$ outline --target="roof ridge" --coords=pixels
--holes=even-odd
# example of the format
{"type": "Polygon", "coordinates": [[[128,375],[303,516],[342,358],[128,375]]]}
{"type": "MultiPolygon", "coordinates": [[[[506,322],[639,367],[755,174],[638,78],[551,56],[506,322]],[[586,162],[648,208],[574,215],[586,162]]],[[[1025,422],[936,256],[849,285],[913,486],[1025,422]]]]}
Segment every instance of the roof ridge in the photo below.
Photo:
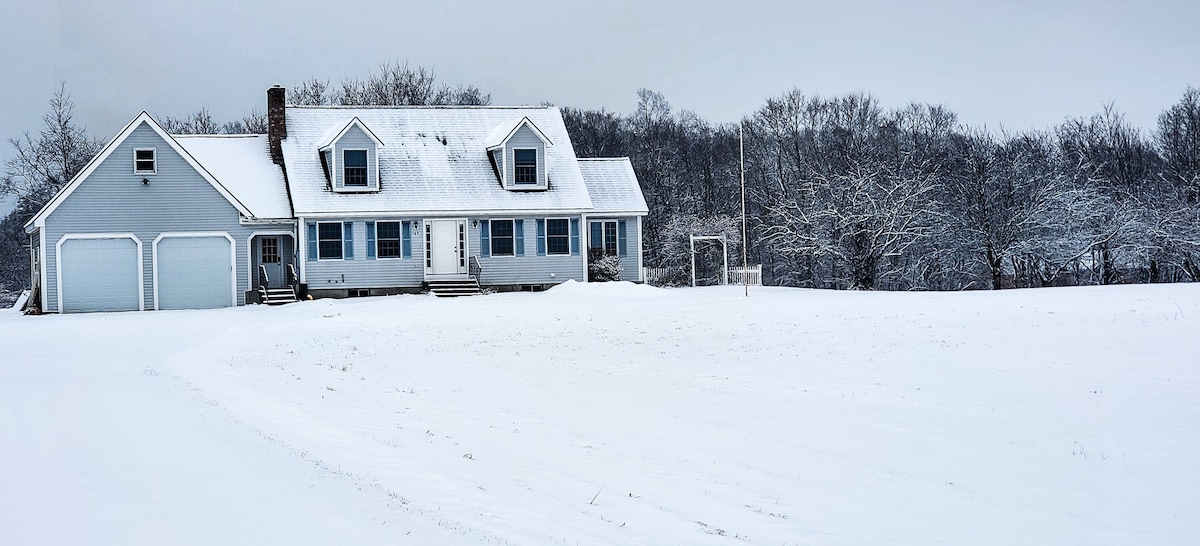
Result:
{"type": "Polygon", "coordinates": [[[266,137],[269,135],[263,134],[250,134],[241,133],[237,134],[171,134],[172,137],[177,139],[182,138],[186,139],[189,138],[243,138],[266,137]]]}
{"type": "Polygon", "coordinates": [[[618,157],[604,157],[582,158],[576,157],[577,161],[628,161],[631,159],[627,156],[622,156],[618,157]]]}
{"type": "Polygon", "coordinates": [[[464,110],[479,109],[494,109],[498,110],[509,109],[553,109],[558,107],[549,105],[300,105],[288,104],[285,108],[306,109],[318,109],[341,110],[364,109],[389,110],[413,109],[448,110],[460,109],[464,110]]]}

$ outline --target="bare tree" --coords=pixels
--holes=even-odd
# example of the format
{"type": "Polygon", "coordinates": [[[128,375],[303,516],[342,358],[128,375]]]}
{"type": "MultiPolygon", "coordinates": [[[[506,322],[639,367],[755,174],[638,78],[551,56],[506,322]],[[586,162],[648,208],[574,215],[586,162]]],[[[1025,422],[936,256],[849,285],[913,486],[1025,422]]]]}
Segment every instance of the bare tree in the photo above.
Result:
{"type": "Polygon", "coordinates": [[[0,192],[15,196],[25,209],[37,211],[94,157],[102,147],[100,142],[88,135],[85,129],[77,124],[73,116],[74,105],[63,83],[50,99],[50,110],[42,118],[45,127],[35,137],[26,131],[22,138],[8,140],[17,156],[6,161],[3,176],[0,180],[0,192]]]}

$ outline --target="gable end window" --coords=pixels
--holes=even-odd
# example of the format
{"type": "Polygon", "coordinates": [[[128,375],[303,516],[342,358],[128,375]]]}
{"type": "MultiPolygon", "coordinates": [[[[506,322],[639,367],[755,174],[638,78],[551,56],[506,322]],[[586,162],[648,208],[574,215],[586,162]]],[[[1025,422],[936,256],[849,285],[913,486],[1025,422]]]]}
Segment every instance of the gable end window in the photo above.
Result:
{"type": "Polygon", "coordinates": [[[515,181],[516,184],[538,184],[537,167],[537,149],[514,149],[515,181]]]}
{"type": "Polygon", "coordinates": [[[367,150],[354,150],[348,149],[343,151],[343,165],[344,185],[364,187],[368,185],[368,169],[367,150]]]}
{"type": "Polygon", "coordinates": [[[343,224],[340,222],[322,222],[318,224],[318,258],[323,260],[328,259],[343,259],[343,249],[342,234],[343,224]]]}
{"type": "Polygon", "coordinates": [[[492,256],[515,256],[514,233],[514,220],[490,220],[490,248],[492,256]]]}
{"type": "Polygon", "coordinates": [[[400,251],[401,233],[400,222],[380,222],[376,223],[377,237],[376,236],[377,254],[378,258],[382,259],[391,258],[400,258],[401,254],[400,251]]]}
{"type": "Polygon", "coordinates": [[[146,149],[134,149],[134,170],[135,174],[156,174],[156,151],[153,147],[146,149]]]}
{"type": "Polygon", "coordinates": [[[547,252],[550,255],[570,255],[570,238],[569,221],[565,218],[557,219],[546,219],[546,226],[547,232],[546,236],[547,252]]]}

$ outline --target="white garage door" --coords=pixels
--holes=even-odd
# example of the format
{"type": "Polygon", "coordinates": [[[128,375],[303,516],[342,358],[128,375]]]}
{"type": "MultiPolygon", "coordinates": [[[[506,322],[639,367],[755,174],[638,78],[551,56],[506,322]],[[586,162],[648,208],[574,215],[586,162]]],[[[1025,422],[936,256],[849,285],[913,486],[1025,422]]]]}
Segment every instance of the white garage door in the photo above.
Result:
{"type": "Polygon", "coordinates": [[[165,237],[158,241],[155,248],[156,260],[157,309],[198,309],[234,306],[233,266],[231,252],[231,241],[223,236],[204,236],[200,237],[165,237]]]}
{"type": "Polygon", "coordinates": [[[70,239],[62,241],[59,251],[58,266],[61,276],[60,293],[63,312],[121,311],[138,310],[142,299],[138,247],[134,239],[126,238],[70,239]]]}

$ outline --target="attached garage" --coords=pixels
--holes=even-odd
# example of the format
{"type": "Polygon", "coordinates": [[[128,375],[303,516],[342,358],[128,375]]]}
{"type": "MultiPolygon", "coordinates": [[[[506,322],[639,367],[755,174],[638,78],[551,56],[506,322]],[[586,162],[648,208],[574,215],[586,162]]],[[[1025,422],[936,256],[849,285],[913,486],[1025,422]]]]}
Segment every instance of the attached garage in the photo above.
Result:
{"type": "Polygon", "coordinates": [[[61,312],[129,311],[142,309],[141,243],[133,235],[68,235],[59,240],[57,253],[59,298],[61,312]]]}
{"type": "Polygon", "coordinates": [[[157,309],[200,309],[236,306],[236,282],[234,266],[235,262],[232,237],[224,233],[207,233],[203,234],[165,234],[156,239],[154,246],[155,305],[157,309]]]}

